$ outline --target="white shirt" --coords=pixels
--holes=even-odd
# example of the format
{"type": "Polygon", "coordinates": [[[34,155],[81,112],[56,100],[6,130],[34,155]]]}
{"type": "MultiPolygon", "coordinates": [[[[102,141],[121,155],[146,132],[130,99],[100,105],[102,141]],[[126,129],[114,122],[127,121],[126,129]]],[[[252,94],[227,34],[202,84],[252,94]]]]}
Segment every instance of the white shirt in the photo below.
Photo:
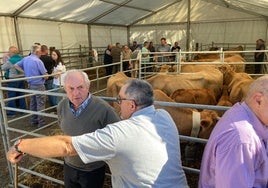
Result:
{"type": "Polygon", "coordinates": [[[63,66],[61,62],[55,67],[54,68],[53,73],[60,73],[60,76],[57,78],[54,77],[53,82],[53,84],[59,86],[63,84],[61,82],[63,74],[62,73],[66,72],[66,68],[64,64],[63,66]]]}
{"type": "Polygon", "coordinates": [[[155,110],[154,106],[149,106],[134,113],[130,119],[121,121],[113,124],[108,125],[104,128],[88,134],[72,137],[72,143],[75,149],[82,160],[85,163],[102,160],[108,164],[112,173],[112,186],[118,188],[124,187],[139,188],[147,187],[172,188],[188,187],[187,185],[186,178],[181,166],[180,149],[178,134],[175,124],[170,115],[164,110],[155,110]]]}

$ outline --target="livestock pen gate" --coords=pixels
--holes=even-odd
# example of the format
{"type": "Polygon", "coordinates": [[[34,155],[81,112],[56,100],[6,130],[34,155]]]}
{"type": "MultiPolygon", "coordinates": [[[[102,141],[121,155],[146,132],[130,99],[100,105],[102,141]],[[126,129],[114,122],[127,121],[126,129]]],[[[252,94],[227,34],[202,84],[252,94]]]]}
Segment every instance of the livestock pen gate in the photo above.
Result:
{"type": "MultiPolygon", "coordinates": [[[[42,92],[25,89],[18,89],[6,87],[7,83],[12,80],[2,80],[0,82],[1,112],[1,130],[5,151],[19,138],[40,137],[57,134],[61,134],[58,127],[58,116],[54,113],[56,106],[48,107],[43,111],[38,112],[7,107],[6,103],[11,100],[19,99],[21,97],[7,98],[6,92],[11,90],[25,93],[22,97],[28,99],[31,95],[42,94],[55,96],[66,97],[65,93],[58,93],[51,91],[42,92]],[[32,113],[46,117],[46,125],[40,128],[30,126],[29,121],[29,117],[32,113]],[[20,113],[14,118],[8,118],[6,114],[6,110],[12,110],[20,113]]],[[[26,155],[18,165],[18,176],[14,176],[15,168],[11,163],[8,163],[8,168],[10,179],[10,183],[14,184],[17,180],[20,187],[28,187],[34,183],[40,183],[49,185],[49,187],[63,187],[62,176],[58,177],[58,176],[62,171],[57,169],[58,167],[62,167],[63,162],[62,158],[54,158],[42,159],[26,155]],[[53,172],[57,174],[50,174],[53,172]]],[[[103,75],[104,64],[103,65],[82,69],[86,72],[95,73],[91,79],[92,85],[92,93],[99,96],[108,101],[115,101],[116,99],[112,97],[105,97],[103,93],[106,91],[106,83],[108,76],[103,75]]],[[[223,107],[207,105],[201,105],[178,103],[174,103],[155,101],[155,104],[166,106],[171,106],[181,108],[210,109],[213,110],[225,110],[229,108],[223,107]]],[[[187,175],[188,182],[191,187],[197,185],[199,170],[195,165],[187,164],[183,161],[183,167],[187,175]],[[190,176],[195,178],[191,179],[190,180],[190,176]]],[[[183,141],[205,144],[207,140],[180,135],[180,140],[183,141]]],[[[177,61],[172,63],[177,63],[177,67],[184,63],[179,60],[188,52],[180,52],[176,54],[177,57],[177,61]]],[[[139,67],[139,76],[149,74],[148,72],[143,72],[139,67]]],[[[122,62],[118,62],[113,65],[120,65],[120,70],[122,70],[122,62]]],[[[140,55],[136,60],[140,63],[140,68],[142,63],[140,55]]],[[[21,78],[15,80],[25,80],[29,78],[21,78]]],[[[156,74],[156,72],[151,72],[151,74],[156,74]]],[[[109,183],[106,187],[111,187],[109,183]]],[[[184,148],[182,148],[182,152],[184,153],[184,148]]],[[[184,154],[182,154],[182,158],[184,159],[184,154]]],[[[222,54],[225,52],[218,52],[222,54]]]]}

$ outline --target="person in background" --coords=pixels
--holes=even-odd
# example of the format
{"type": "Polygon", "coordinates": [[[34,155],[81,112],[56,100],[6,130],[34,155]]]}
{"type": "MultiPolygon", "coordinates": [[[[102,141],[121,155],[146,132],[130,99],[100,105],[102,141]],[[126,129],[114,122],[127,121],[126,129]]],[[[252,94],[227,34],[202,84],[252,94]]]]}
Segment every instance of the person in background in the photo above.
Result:
{"type": "MultiPolygon", "coordinates": [[[[8,50],[8,52],[4,53],[2,57],[2,65],[6,64],[8,61],[11,55],[10,53],[12,53],[12,51],[15,51],[13,50],[18,48],[15,46],[10,46],[8,50]]],[[[5,79],[9,79],[9,70],[5,70],[4,73],[4,77],[5,79]]]]}
{"type": "MultiPolygon", "coordinates": [[[[151,41],[149,44],[148,50],[151,52],[155,52],[156,51],[154,45],[155,44],[151,41]]],[[[150,54],[150,62],[154,62],[154,54],[152,54],[154,53],[150,54]]]]}
{"type": "Polygon", "coordinates": [[[161,188],[165,187],[172,188],[187,188],[187,184],[185,174],[182,168],[178,131],[174,122],[168,112],[163,109],[155,109],[153,103],[154,103],[153,88],[149,83],[143,80],[136,79],[132,79],[121,87],[118,98],[121,109],[120,117],[124,120],[110,124],[105,127],[94,132],[78,136],[56,136],[19,140],[10,149],[7,154],[7,159],[14,164],[20,161],[24,153],[39,157],[48,157],[71,156],[78,155],[84,163],[88,163],[103,160],[109,165],[112,175],[112,187],[116,188],[131,187],[143,188],[148,187],[161,188]]]}
{"type": "MultiPolygon", "coordinates": [[[[41,52],[41,46],[39,45],[33,45],[31,48],[31,55],[25,57],[20,61],[13,66],[18,70],[22,72],[24,72],[25,77],[41,76],[43,75],[44,77],[35,78],[31,78],[27,80],[28,84],[30,90],[45,91],[45,87],[44,84],[48,74],[43,62],[40,60],[41,52]]],[[[46,100],[46,96],[43,94],[35,94],[30,97],[30,110],[39,112],[45,109],[46,100]]],[[[38,127],[42,127],[45,123],[44,117],[40,115],[33,114],[30,121],[31,125],[32,125],[38,124],[38,127]]]]}
{"type": "MultiPolygon", "coordinates": [[[[178,46],[178,42],[175,42],[173,47],[171,48],[171,52],[179,52],[181,49],[179,45],[178,46]]],[[[174,53],[171,57],[170,61],[174,62],[176,60],[176,56],[174,53]]]]}
{"type": "MultiPolygon", "coordinates": [[[[8,73],[7,77],[11,80],[7,83],[7,87],[13,88],[24,89],[25,89],[25,85],[24,80],[22,80],[12,81],[11,79],[21,78],[25,76],[24,75],[23,73],[18,71],[14,66],[14,64],[15,64],[21,60],[22,60],[22,56],[20,55],[17,47],[13,46],[12,45],[9,49],[9,57],[7,61],[1,66],[2,70],[6,71],[8,73]]],[[[24,96],[23,98],[15,99],[8,101],[7,107],[8,106],[9,107],[22,109],[26,109],[26,104],[24,96]],[[17,105],[18,103],[18,107],[17,105]]],[[[22,96],[25,94],[22,92],[8,90],[7,94],[8,98],[19,97],[17,96],[22,96]]],[[[11,110],[7,112],[7,116],[10,117],[15,117],[16,113],[15,111],[11,111],[11,110]]]]}
{"type": "Polygon", "coordinates": [[[150,52],[148,48],[149,48],[149,44],[146,40],[143,44],[143,46],[141,50],[142,54],[142,58],[141,59],[142,63],[142,67],[143,67],[142,71],[145,72],[145,76],[146,76],[146,72],[151,72],[152,70],[151,66],[150,68],[151,65],[149,64],[150,60],[150,54],[149,54],[150,52]]]}
{"type": "Polygon", "coordinates": [[[141,50],[140,46],[136,46],[138,47],[132,52],[131,57],[132,61],[131,62],[131,77],[136,78],[138,78],[139,68],[139,57],[140,59],[141,50]]]}
{"type": "MultiPolygon", "coordinates": [[[[121,57],[122,51],[121,46],[119,42],[117,42],[115,46],[112,47],[111,51],[112,61],[113,63],[117,63],[121,61],[121,57]]],[[[114,65],[113,68],[113,72],[114,74],[118,72],[119,70],[119,65],[114,65]]]]}
{"type": "MultiPolygon", "coordinates": [[[[36,42],[32,45],[39,46],[40,46],[42,45],[38,42],[36,42]]],[[[31,55],[31,51],[30,50],[29,57],[31,55]]]]}
{"type": "Polygon", "coordinates": [[[123,71],[129,71],[127,72],[123,72],[129,77],[131,77],[131,72],[128,70],[130,70],[132,65],[130,60],[132,55],[132,52],[127,45],[124,45],[122,48],[122,57],[123,67],[123,71]]]}
{"type": "Polygon", "coordinates": [[[130,48],[133,53],[137,48],[138,46],[137,41],[133,41],[132,46],[130,48]]]}
{"type": "MultiPolygon", "coordinates": [[[[66,72],[66,68],[63,62],[60,51],[56,49],[52,51],[51,56],[54,61],[55,66],[54,67],[53,74],[56,74],[53,79],[53,83],[52,85],[53,89],[59,89],[53,91],[59,92],[62,85],[62,77],[64,72],[66,72]]],[[[53,106],[58,104],[61,98],[60,96],[53,96],[52,99],[53,106]]]]}
{"type": "MultiPolygon", "coordinates": [[[[112,59],[111,52],[112,46],[113,48],[112,44],[109,44],[106,49],[104,53],[104,65],[107,65],[112,64],[112,59]]],[[[107,66],[105,67],[106,71],[106,76],[112,75],[112,66],[107,66]]]]}
{"type": "Polygon", "coordinates": [[[169,62],[169,54],[168,54],[165,52],[170,52],[170,46],[167,44],[166,39],[167,38],[161,38],[161,45],[157,48],[157,52],[163,52],[161,55],[161,53],[156,55],[156,62],[169,62]]]}
{"type": "Polygon", "coordinates": [[[98,57],[98,53],[96,49],[92,49],[91,52],[91,56],[92,66],[94,67],[99,65],[98,57]]]}
{"type": "MultiPolygon", "coordinates": [[[[121,120],[112,107],[106,102],[100,98],[95,96],[90,93],[90,81],[87,74],[80,70],[70,70],[63,74],[62,81],[67,97],[58,104],[57,111],[59,118],[59,123],[61,128],[66,135],[74,136],[95,131],[95,130],[104,128],[108,124],[121,120]]],[[[65,188],[81,187],[102,188],[104,183],[105,171],[105,163],[101,161],[86,164],[77,156],[68,156],[64,158],[64,180],[65,188]]]]}
{"type": "MultiPolygon", "coordinates": [[[[41,45],[41,54],[40,58],[42,61],[43,62],[48,74],[52,74],[53,70],[54,70],[55,62],[52,58],[52,57],[48,55],[48,47],[45,45],[41,45]]],[[[49,76],[47,80],[45,82],[45,86],[46,90],[52,90],[53,88],[53,76],[49,76]]],[[[50,106],[53,106],[53,96],[49,95],[48,98],[50,106]]]]}
{"type": "Polygon", "coordinates": [[[10,53],[9,55],[10,51],[10,47],[11,48],[16,46],[10,46],[8,52],[4,53],[2,57],[2,64],[4,64],[9,61],[8,60],[10,57],[10,53]]]}
{"type": "MultiPolygon", "coordinates": [[[[254,61],[257,62],[264,62],[265,53],[263,52],[255,52],[254,55],[254,61]]],[[[265,44],[264,40],[260,39],[259,38],[256,42],[256,50],[265,50],[265,44]]],[[[254,69],[254,73],[256,74],[260,74],[261,72],[261,70],[262,64],[255,64],[254,69]]]]}
{"type": "Polygon", "coordinates": [[[234,187],[268,187],[268,144],[268,76],[264,76],[257,79],[250,85],[244,102],[236,103],[232,108],[225,112],[214,128],[210,136],[204,152],[201,167],[199,183],[199,188],[215,187],[219,188],[234,187]]]}
{"type": "Polygon", "coordinates": [[[56,49],[54,46],[50,46],[52,47],[49,47],[49,55],[51,56],[52,55],[52,51],[56,49]]]}

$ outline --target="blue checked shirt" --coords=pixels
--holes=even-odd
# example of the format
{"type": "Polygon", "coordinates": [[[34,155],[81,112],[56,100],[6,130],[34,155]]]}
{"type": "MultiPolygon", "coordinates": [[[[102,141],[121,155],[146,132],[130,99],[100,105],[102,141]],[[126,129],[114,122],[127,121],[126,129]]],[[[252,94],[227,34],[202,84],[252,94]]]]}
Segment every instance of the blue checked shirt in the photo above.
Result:
{"type": "Polygon", "coordinates": [[[89,103],[91,99],[91,94],[89,94],[86,100],[81,104],[77,110],[75,110],[74,106],[70,101],[70,106],[71,110],[75,117],[78,117],[81,113],[87,106],[89,103]]]}

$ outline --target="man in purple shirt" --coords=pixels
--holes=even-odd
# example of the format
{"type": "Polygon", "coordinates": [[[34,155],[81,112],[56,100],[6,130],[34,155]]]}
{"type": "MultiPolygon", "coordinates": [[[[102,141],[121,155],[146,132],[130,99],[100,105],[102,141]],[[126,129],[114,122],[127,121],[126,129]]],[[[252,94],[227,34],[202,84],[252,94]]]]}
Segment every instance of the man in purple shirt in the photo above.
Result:
{"type": "MultiPolygon", "coordinates": [[[[39,59],[41,55],[41,46],[39,45],[35,45],[31,47],[31,55],[27,56],[13,66],[19,71],[24,72],[25,76],[25,77],[29,77],[47,75],[47,71],[42,61],[39,59]]],[[[30,99],[30,110],[35,111],[40,111],[45,109],[45,102],[46,96],[41,94],[35,94],[37,95],[32,95],[30,99]]],[[[45,91],[45,87],[44,84],[47,77],[40,77],[38,78],[32,78],[27,80],[29,87],[29,89],[34,90],[41,91],[45,91]]],[[[33,125],[37,123],[39,128],[45,124],[44,118],[42,116],[33,114],[31,117],[31,122],[29,122],[33,125]]]]}
{"type": "Polygon", "coordinates": [[[215,187],[219,188],[248,187],[268,187],[268,160],[266,144],[268,140],[268,76],[262,76],[253,82],[249,87],[246,98],[244,102],[235,104],[232,108],[228,110],[214,128],[207,144],[203,156],[199,184],[199,188],[215,187]]]}

